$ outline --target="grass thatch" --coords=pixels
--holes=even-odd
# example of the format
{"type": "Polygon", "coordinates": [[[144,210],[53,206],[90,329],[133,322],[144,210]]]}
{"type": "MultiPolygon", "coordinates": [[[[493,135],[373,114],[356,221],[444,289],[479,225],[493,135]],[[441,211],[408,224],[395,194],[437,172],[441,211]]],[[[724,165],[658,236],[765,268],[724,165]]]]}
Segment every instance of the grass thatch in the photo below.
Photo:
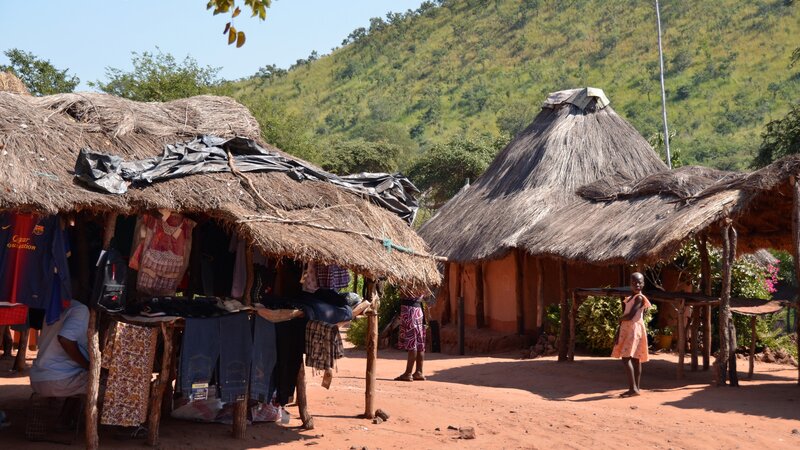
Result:
{"type": "Polygon", "coordinates": [[[9,92],[17,94],[30,95],[29,91],[22,81],[11,72],[6,72],[0,71],[0,92],[9,92]]]}
{"type": "Polygon", "coordinates": [[[800,156],[790,156],[752,173],[725,172],[701,167],[685,167],[652,175],[636,182],[603,180],[579,189],[585,200],[559,210],[526,232],[521,241],[524,248],[532,254],[600,264],[627,263],[650,263],[669,258],[689,239],[704,233],[714,242],[718,242],[723,219],[730,218],[738,233],[738,249],[741,254],[766,248],[791,250],[792,178],[800,174],[800,156]]]}
{"type": "MultiPolygon", "coordinates": [[[[102,94],[85,93],[57,95],[37,98],[0,92],[0,209],[28,209],[51,213],[80,210],[113,211],[132,214],[150,209],[163,208],[190,214],[206,214],[236,228],[266,254],[338,264],[373,277],[386,277],[393,282],[432,285],[438,284],[440,277],[433,261],[395,251],[388,253],[382,244],[357,235],[313,228],[298,224],[256,222],[240,223],[239,219],[264,213],[241,185],[239,179],[230,173],[197,175],[158,183],[144,189],[131,189],[126,195],[114,196],[90,191],[74,182],[72,171],[79,149],[86,147],[134,160],[160,154],[164,145],[187,140],[201,134],[212,134],[224,137],[241,136],[256,140],[265,148],[278,151],[260,141],[258,123],[244,106],[226,97],[201,96],[164,103],[140,103],[102,94]]],[[[360,197],[323,182],[297,182],[282,173],[250,173],[250,177],[258,191],[287,219],[312,220],[318,225],[348,229],[384,238],[419,252],[426,252],[426,245],[400,218],[360,197]]]]}
{"type": "Polygon", "coordinates": [[[484,174],[440,209],[419,231],[436,253],[459,262],[499,257],[518,245],[519,237],[531,227],[544,219],[555,209],[578,200],[575,191],[581,186],[610,175],[627,179],[637,179],[666,168],[646,140],[611,108],[590,100],[575,101],[581,108],[566,100],[574,91],[566,95],[553,94],[531,125],[518,135],[496,158],[484,174]]]}

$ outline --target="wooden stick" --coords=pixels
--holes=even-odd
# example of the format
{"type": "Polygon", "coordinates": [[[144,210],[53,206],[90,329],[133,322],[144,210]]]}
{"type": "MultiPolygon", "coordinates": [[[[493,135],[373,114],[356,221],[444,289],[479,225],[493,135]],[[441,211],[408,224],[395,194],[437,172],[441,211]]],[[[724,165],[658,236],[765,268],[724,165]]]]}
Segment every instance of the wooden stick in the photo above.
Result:
{"type": "Polygon", "coordinates": [[[246,431],[247,419],[247,412],[248,400],[246,395],[244,399],[237,400],[234,404],[232,434],[235,439],[245,439],[247,435],[246,431]]]}
{"type": "Polygon", "coordinates": [[[14,364],[14,370],[18,372],[24,372],[27,367],[26,361],[30,329],[24,329],[20,334],[19,344],[14,364]]]}
{"type": "Polygon", "coordinates": [[[375,395],[376,373],[378,338],[378,315],[380,300],[377,294],[374,280],[369,280],[368,291],[372,306],[367,312],[368,327],[366,351],[367,349],[366,376],[365,409],[364,416],[369,419],[374,418],[375,409],[375,395]]]}
{"type": "Polygon", "coordinates": [[[569,320],[569,338],[568,361],[574,361],[574,356],[576,333],[576,318],[578,311],[578,304],[576,294],[575,296],[574,291],[571,295],[571,304],[569,320]]]}
{"type": "Polygon", "coordinates": [[[749,364],[748,379],[753,379],[754,368],[755,352],[757,337],[757,332],[756,328],[757,316],[753,315],[755,316],[751,316],[750,324],[751,326],[751,339],[749,357],[749,364]]]}
{"type": "Polygon", "coordinates": [[[305,430],[314,430],[314,420],[308,410],[307,387],[305,373],[305,365],[301,364],[297,377],[296,385],[297,395],[297,403],[299,411],[299,415],[302,422],[302,428],[305,430]]]}
{"type": "Polygon", "coordinates": [[[172,326],[165,323],[161,323],[160,329],[163,342],[163,349],[160,372],[155,382],[154,388],[150,400],[150,409],[148,421],[148,434],[146,442],[151,446],[157,446],[159,441],[159,433],[160,421],[162,410],[162,402],[166,386],[170,381],[170,368],[173,356],[172,337],[173,330],[172,326]]]}
{"type": "MultiPolygon", "coordinates": [[[[800,280],[800,186],[795,177],[792,177],[793,191],[793,203],[792,226],[792,251],[794,259],[794,268],[796,280],[800,280]]],[[[796,337],[798,352],[800,352],[800,303],[795,313],[796,337]]],[[[798,366],[798,378],[797,383],[800,384],[800,363],[798,366]]]]}
{"type": "Polygon", "coordinates": [[[566,262],[562,262],[560,266],[560,273],[559,271],[561,291],[560,292],[560,329],[559,344],[558,361],[564,361],[568,360],[568,342],[570,329],[569,326],[567,293],[566,290],[567,285],[566,276],[566,262]]]}
{"type": "MultiPolygon", "coordinates": [[[[707,236],[702,236],[698,243],[698,247],[700,252],[701,264],[701,289],[704,295],[711,296],[711,269],[707,243],[707,236]]],[[[710,363],[712,336],[712,330],[711,305],[703,306],[703,370],[708,371],[710,367],[710,363]]]]}
{"type": "MultiPolygon", "coordinates": [[[[733,318],[732,313],[729,308],[728,315],[728,334],[729,338],[728,343],[729,347],[728,356],[729,360],[728,365],[729,374],[728,377],[731,386],[738,386],[738,377],[736,351],[738,347],[737,342],[737,335],[733,318]]],[[[735,227],[731,226],[729,233],[730,250],[729,255],[730,260],[729,267],[731,272],[736,259],[737,247],[737,232],[735,227]]]]}
{"type": "Polygon", "coordinates": [[[476,302],[475,308],[476,328],[481,328],[485,327],[484,302],[484,263],[479,261],[476,265],[475,280],[476,302]]]}
{"type": "Polygon", "coordinates": [[[245,290],[243,296],[243,302],[246,307],[252,305],[252,290],[255,276],[253,266],[253,246],[248,244],[246,248],[246,254],[245,258],[246,262],[246,275],[245,290]]]}
{"type": "Polygon", "coordinates": [[[439,295],[443,302],[443,305],[440,320],[442,326],[449,324],[451,321],[452,314],[451,307],[450,278],[450,263],[445,263],[444,266],[445,267],[442,285],[439,295]]]}
{"type": "Polygon", "coordinates": [[[685,328],[685,300],[681,299],[678,306],[677,328],[678,350],[677,379],[682,379],[684,375],[685,343],[686,343],[685,328]]]}
{"type": "Polygon", "coordinates": [[[719,322],[718,327],[720,347],[718,356],[716,361],[717,369],[717,385],[722,386],[726,385],[727,375],[728,353],[730,349],[729,338],[730,340],[728,322],[730,319],[730,297],[731,279],[730,254],[730,238],[729,234],[730,226],[730,219],[722,229],[722,249],[723,253],[722,258],[723,268],[722,275],[721,302],[719,310],[719,322]]]}
{"type": "Polygon", "coordinates": [[[515,250],[516,267],[516,307],[517,329],[517,333],[520,335],[524,335],[525,331],[524,310],[524,279],[523,272],[524,274],[525,255],[524,250],[518,249],[515,250]]]}
{"type": "Polygon", "coordinates": [[[536,259],[536,291],[536,325],[539,335],[544,331],[544,312],[545,308],[544,293],[544,284],[543,265],[542,258],[538,257],[536,259]]]}
{"type": "Polygon", "coordinates": [[[465,301],[463,296],[458,297],[458,298],[457,312],[458,318],[458,347],[459,355],[465,355],[465,301]]]}
{"type": "MultiPolygon", "coordinates": [[[[85,412],[85,420],[86,424],[85,435],[86,445],[88,450],[95,450],[99,448],[98,425],[98,409],[99,385],[101,356],[99,346],[99,340],[97,326],[97,313],[95,309],[90,309],[90,318],[87,332],[88,342],[89,366],[87,393],[87,402],[85,412]]],[[[114,236],[118,213],[112,212],[107,215],[104,228],[103,243],[103,249],[108,249],[114,236]]]]}
{"type": "Polygon", "coordinates": [[[700,306],[693,306],[692,308],[690,336],[691,342],[691,371],[695,372],[698,370],[699,342],[700,314],[700,306]]]}

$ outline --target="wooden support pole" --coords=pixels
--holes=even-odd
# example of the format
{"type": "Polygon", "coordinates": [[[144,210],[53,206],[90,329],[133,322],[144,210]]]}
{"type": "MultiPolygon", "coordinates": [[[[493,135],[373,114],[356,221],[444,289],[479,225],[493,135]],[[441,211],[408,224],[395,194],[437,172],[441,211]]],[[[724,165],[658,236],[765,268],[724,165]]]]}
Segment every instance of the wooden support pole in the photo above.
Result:
{"type": "Polygon", "coordinates": [[[296,383],[297,397],[297,402],[300,418],[302,422],[302,428],[305,430],[314,430],[314,420],[308,410],[307,387],[305,373],[305,364],[301,364],[297,377],[296,383]]]}
{"type": "Polygon", "coordinates": [[[756,328],[757,322],[757,316],[753,315],[750,319],[751,333],[751,338],[749,356],[749,363],[748,380],[753,378],[754,369],[755,353],[757,338],[757,332],[756,328]]]}
{"type": "Polygon", "coordinates": [[[24,329],[20,334],[17,353],[15,357],[14,368],[15,372],[22,372],[26,370],[27,366],[26,361],[27,357],[27,353],[30,329],[24,329]]]}
{"type": "MultiPolygon", "coordinates": [[[[710,363],[712,336],[712,330],[711,305],[702,306],[703,340],[703,370],[708,371],[710,367],[710,363]]],[[[700,254],[701,264],[701,289],[703,294],[707,296],[711,296],[711,269],[706,236],[702,236],[698,242],[698,246],[700,254]]]]}
{"type": "Polygon", "coordinates": [[[690,337],[691,351],[691,371],[696,372],[698,369],[699,345],[699,341],[700,315],[700,306],[692,306],[690,337]]]}
{"type": "Polygon", "coordinates": [[[517,333],[520,335],[524,335],[525,331],[524,308],[524,274],[525,254],[524,250],[517,248],[519,249],[515,249],[516,271],[516,307],[517,333]]]}
{"type": "Polygon", "coordinates": [[[576,318],[578,311],[578,306],[577,297],[574,291],[571,294],[571,304],[569,320],[569,338],[568,361],[574,361],[575,342],[576,336],[576,318]]]}
{"type": "Polygon", "coordinates": [[[544,314],[545,310],[544,287],[544,279],[542,258],[536,257],[536,325],[539,335],[544,331],[544,314]]]}
{"type": "Polygon", "coordinates": [[[730,386],[737,386],[738,382],[736,370],[736,357],[735,353],[736,345],[735,329],[733,325],[732,313],[730,307],[732,265],[735,260],[736,244],[736,233],[728,219],[722,230],[723,254],[723,268],[722,291],[720,296],[719,323],[720,346],[719,355],[717,359],[717,385],[722,386],[726,384],[726,379],[730,380],[730,386]]]}
{"type": "Polygon", "coordinates": [[[684,370],[685,348],[686,343],[685,326],[685,299],[680,299],[678,306],[677,328],[678,350],[677,378],[681,380],[684,376],[684,370]]]}
{"type": "Polygon", "coordinates": [[[569,312],[568,308],[566,271],[567,271],[566,262],[562,262],[560,266],[560,306],[560,331],[559,342],[558,361],[564,361],[568,360],[568,356],[569,322],[568,316],[569,312]]]}
{"type": "Polygon", "coordinates": [[[485,299],[484,298],[484,262],[476,262],[475,281],[476,303],[475,307],[476,327],[479,328],[483,328],[486,326],[485,319],[484,303],[485,299]]]}
{"type": "Polygon", "coordinates": [[[442,310],[440,320],[442,326],[449,324],[451,321],[452,314],[451,307],[450,276],[450,271],[451,263],[444,263],[444,274],[441,288],[439,292],[439,297],[442,302],[442,310]]]}
{"type": "Polygon", "coordinates": [[[252,291],[255,277],[253,265],[253,245],[247,245],[245,254],[246,266],[246,279],[245,288],[242,299],[245,306],[249,306],[252,305],[252,291]]]}
{"type": "MultiPolygon", "coordinates": [[[[97,311],[94,309],[90,309],[90,318],[87,332],[88,342],[89,370],[88,374],[87,401],[85,411],[85,420],[86,424],[85,437],[87,450],[95,450],[99,448],[98,425],[98,409],[99,385],[101,356],[99,346],[99,340],[97,326],[97,311]]],[[[104,228],[103,245],[103,249],[108,249],[114,236],[118,214],[115,212],[107,214],[104,228]]]]}
{"type": "Polygon", "coordinates": [[[463,296],[459,296],[458,299],[457,311],[458,323],[458,347],[459,355],[465,355],[465,302],[463,296]]]}
{"type": "Polygon", "coordinates": [[[463,284],[464,278],[463,273],[464,267],[460,264],[455,264],[456,274],[456,280],[455,304],[451,306],[454,308],[454,312],[456,316],[456,320],[460,322],[456,324],[460,326],[461,320],[458,315],[459,302],[463,299],[464,293],[463,284]]]}
{"type": "Polygon", "coordinates": [[[374,418],[375,409],[375,395],[376,373],[378,338],[378,313],[380,305],[380,299],[377,293],[374,280],[368,280],[368,295],[370,299],[371,306],[367,311],[368,329],[366,351],[367,351],[366,372],[365,417],[369,419],[374,418]]]}
{"type": "Polygon", "coordinates": [[[162,402],[167,384],[170,383],[170,375],[173,356],[173,326],[163,323],[161,325],[161,334],[163,341],[163,351],[161,365],[161,369],[152,392],[150,400],[150,413],[148,423],[148,429],[147,444],[151,446],[157,446],[159,441],[159,429],[162,410],[162,402]]]}
{"type": "MultiPolygon", "coordinates": [[[[800,280],[800,185],[795,177],[792,177],[793,191],[792,235],[792,250],[794,262],[794,267],[796,280],[800,280]]],[[[798,350],[800,353],[800,303],[795,312],[796,336],[798,350]]],[[[798,366],[798,379],[797,383],[800,384],[800,363],[798,366]]]]}

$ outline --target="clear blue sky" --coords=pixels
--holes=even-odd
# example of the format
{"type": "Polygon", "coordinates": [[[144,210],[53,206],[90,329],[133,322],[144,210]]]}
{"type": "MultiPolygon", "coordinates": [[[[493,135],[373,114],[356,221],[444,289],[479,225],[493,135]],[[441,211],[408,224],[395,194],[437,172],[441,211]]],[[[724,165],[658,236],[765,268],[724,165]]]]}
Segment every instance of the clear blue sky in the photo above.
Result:
{"type": "Polygon", "coordinates": [[[0,0],[0,64],[7,64],[9,60],[1,53],[12,48],[19,48],[47,60],[60,69],[67,69],[82,80],[78,90],[88,90],[87,81],[105,80],[105,67],[131,70],[131,52],[155,51],[156,47],[181,59],[189,54],[203,66],[221,67],[220,76],[226,79],[236,79],[254,74],[261,67],[271,63],[286,68],[300,58],[306,58],[313,50],[326,55],[353,30],[361,26],[368,27],[370,17],[384,17],[388,11],[400,12],[418,7],[423,0],[273,0],[264,22],[251,18],[245,9],[235,22],[237,28],[246,32],[248,42],[240,49],[228,45],[222,31],[230,15],[213,16],[205,7],[206,0],[64,0],[22,1],[0,0]]]}

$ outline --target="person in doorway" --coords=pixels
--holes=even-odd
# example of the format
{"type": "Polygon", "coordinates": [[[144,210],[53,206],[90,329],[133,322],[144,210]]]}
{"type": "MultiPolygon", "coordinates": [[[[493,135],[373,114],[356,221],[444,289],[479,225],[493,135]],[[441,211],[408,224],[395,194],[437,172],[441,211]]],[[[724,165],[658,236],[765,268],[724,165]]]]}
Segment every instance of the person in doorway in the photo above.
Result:
{"type": "Polygon", "coordinates": [[[620,397],[640,396],[640,384],[642,368],[641,363],[648,361],[648,350],[646,329],[643,317],[645,311],[652,305],[647,298],[641,293],[644,286],[644,277],[639,271],[630,275],[632,294],[624,300],[624,311],[622,316],[612,352],[612,357],[621,358],[625,369],[629,384],[629,390],[621,394],[620,397]]]}
{"type": "Polygon", "coordinates": [[[58,321],[50,325],[45,325],[41,333],[39,351],[30,371],[31,388],[40,395],[47,397],[68,397],[86,393],[88,382],[88,341],[87,334],[90,313],[86,305],[72,299],[68,308],[63,311],[58,321]]]}
{"type": "Polygon", "coordinates": [[[401,293],[401,313],[399,344],[400,348],[408,351],[408,358],[405,372],[396,378],[397,381],[422,381],[426,379],[423,372],[423,367],[425,348],[425,331],[423,307],[423,294],[405,288],[401,293]],[[416,363],[416,370],[413,369],[416,363]]]}

